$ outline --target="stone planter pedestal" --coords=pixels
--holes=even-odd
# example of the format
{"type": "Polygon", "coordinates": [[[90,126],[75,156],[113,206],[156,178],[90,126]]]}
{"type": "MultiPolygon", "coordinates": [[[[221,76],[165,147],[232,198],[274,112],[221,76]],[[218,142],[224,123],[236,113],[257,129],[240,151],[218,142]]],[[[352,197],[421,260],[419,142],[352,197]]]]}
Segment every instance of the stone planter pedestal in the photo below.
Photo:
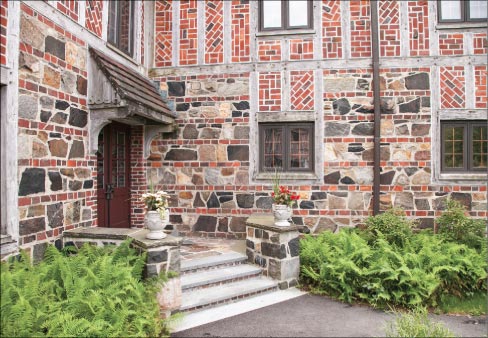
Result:
{"type": "Polygon", "coordinates": [[[299,251],[299,230],[301,227],[293,225],[287,226],[274,226],[274,218],[272,215],[253,215],[247,219],[246,226],[246,252],[249,262],[263,267],[263,275],[270,277],[279,281],[279,289],[285,289],[295,286],[297,283],[300,270],[299,251]]]}

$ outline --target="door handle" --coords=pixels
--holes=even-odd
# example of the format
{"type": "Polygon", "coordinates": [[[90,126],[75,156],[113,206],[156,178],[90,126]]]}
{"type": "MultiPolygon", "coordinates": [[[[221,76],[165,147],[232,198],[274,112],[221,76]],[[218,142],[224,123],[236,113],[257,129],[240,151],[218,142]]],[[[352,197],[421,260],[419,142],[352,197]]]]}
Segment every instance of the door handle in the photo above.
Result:
{"type": "Polygon", "coordinates": [[[106,193],[105,191],[106,198],[107,200],[111,200],[113,197],[114,187],[113,189],[113,184],[107,184],[106,187],[106,193]]]}

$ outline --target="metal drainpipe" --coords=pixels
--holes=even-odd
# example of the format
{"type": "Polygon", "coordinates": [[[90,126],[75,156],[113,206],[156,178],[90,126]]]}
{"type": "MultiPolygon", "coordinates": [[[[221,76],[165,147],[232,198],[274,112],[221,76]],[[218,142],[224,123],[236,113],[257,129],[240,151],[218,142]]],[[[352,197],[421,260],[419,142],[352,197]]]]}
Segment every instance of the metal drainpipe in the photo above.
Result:
{"type": "Polygon", "coordinates": [[[380,130],[381,126],[380,91],[379,62],[379,49],[378,26],[378,11],[377,0],[371,0],[371,22],[372,44],[373,77],[374,119],[374,165],[373,169],[374,173],[373,180],[373,215],[379,214],[380,198],[380,168],[381,152],[380,145],[381,147],[380,139],[381,135],[380,130]]]}

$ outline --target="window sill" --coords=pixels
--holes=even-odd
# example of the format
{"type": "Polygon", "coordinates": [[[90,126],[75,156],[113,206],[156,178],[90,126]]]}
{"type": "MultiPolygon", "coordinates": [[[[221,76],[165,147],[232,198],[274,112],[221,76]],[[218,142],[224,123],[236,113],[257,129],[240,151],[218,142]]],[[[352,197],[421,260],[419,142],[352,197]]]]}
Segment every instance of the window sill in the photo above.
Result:
{"type": "Polygon", "coordinates": [[[446,183],[450,181],[457,183],[463,182],[467,182],[469,184],[479,183],[479,181],[486,182],[487,178],[488,178],[488,174],[480,172],[481,173],[441,173],[438,178],[439,183],[446,183]]]}
{"type": "MultiPolygon", "coordinates": [[[[318,176],[314,173],[306,172],[308,173],[290,172],[285,172],[283,173],[279,173],[280,181],[286,181],[309,180],[319,180],[318,176]]],[[[276,174],[273,172],[263,172],[265,173],[260,173],[256,175],[255,179],[258,180],[267,180],[271,181],[276,178],[276,174]]],[[[284,183],[286,182],[281,182],[284,183]]]]}
{"type": "Polygon", "coordinates": [[[304,35],[312,35],[316,33],[317,32],[313,29],[296,29],[292,30],[283,30],[269,31],[265,31],[257,32],[256,35],[258,37],[265,37],[270,36],[274,37],[279,36],[283,36],[304,35]]]}
{"type": "Polygon", "coordinates": [[[436,30],[460,30],[477,29],[482,28],[486,29],[488,25],[487,26],[487,22],[447,22],[443,23],[439,23],[435,26],[436,30]]]}

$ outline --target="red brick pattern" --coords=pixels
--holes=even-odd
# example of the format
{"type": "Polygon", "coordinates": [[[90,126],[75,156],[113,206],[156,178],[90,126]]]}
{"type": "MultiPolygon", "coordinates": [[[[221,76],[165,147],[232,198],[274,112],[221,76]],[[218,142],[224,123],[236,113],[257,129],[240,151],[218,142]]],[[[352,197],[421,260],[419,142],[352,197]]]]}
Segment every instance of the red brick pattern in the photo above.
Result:
{"type": "Polygon", "coordinates": [[[370,2],[364,0],[358,1],[349,1],[350,11],[351,39],[351,57],[355,58],[366,57],[371,57],[371,40],[370,17],[370,2]]]}
{"type": "Polygon", "coordinates": [[[290,92],[291,108],[293,110],[314,110],[314,75],[313,71],[290,71],[290,78],[291,88],[290,92]]]}
{"type": "Polygon", "coordinates": [[[250,5],[248,1],[233,0],[231,8],[231,36],[232,62],[246,62],[250,61],[250,47],[249,49],[250,41],[250,5]]]}
{"type": "Polygon", "coordinates": [[[103,0],[92,0],[90,1],[86,1],[85,18],[85,27],[90,31],[100,37],[102,36],[102,20],[103,4],[103,0]]]}
{"type": "Polygon", "coordinates": [[[408,4],[409,37],[410,47],[410,56],[425,56],[429,55],[429,39],[428,12],[428,1],[409,1],[408,4]]]}
{"type": "Polygon", "coordinates": [[[281,72],[269,72],[265,73],[259,73],[259,111],[281,111],[281,80],[282,76],[281,72]]]}
{"type": "Polygon", "coordinates": [[[281,61],[282,58],[281,41],[277,40],[266,40],[264,41],[259,41],[258,46],[258,60],[261,61],[281,61]]]}
{"type": "Polygon", "coordinates": [[[464,34],[460,33],[447,33],[439,35],[439,49],[440,55],[463,55],[463,38],[464,34]]]}
{"type": "Polygon", "coordinates": [[[322,47],[323,59],[329,59],[342,58],[342,31],[341,22],[340,1],[332,0],[324,0],[322,3],[322,27],[323,31],[322,36],[323,36],[322,47]]]}
{"type": "Polygon", "coordinates": [[[487,33],[476,33],[478,34],[474,34],[473,41],[473,48],[474,54],[485,54],[485,56],[488,52],[488,48],[487,33]]]}
{"type": "Polygon", "coordinates": [[[205,64],[223,63],[223,1],[214,0],[205,2],[205,29],[206,33],[205,38],[205,43],[206,47],[205,54],[205,64]]]}
{"type": "Polygon", "coordinates": [[[172,51],[173,47],[172,42],[172,2],[168,0],[161,1],[156,1],[155,6],[155,43],[154,47],[155,51],[155,58],[154,62],[156,67],[164,67],[172,65],[172,51]]]}
{"type": "Polygon", "coordinates": [[[465,108],[465,80],[464,67],[460,66],[455,66],[451,67],[441,67],[440,70],[441,108],[465,108]]]}
{"type": "Polygon", "coordinates": [[[192,65],[197,64],[198,35],[197,26],[197,0],[182,0],[180,3],[180,43],[179,54],[180,56],[179,61],[180,65],[192,65]]]}
{"type": "Polygon", "coordinates": [[[2,65],[6,65],[7,63],[7,55],[6,57],[7,51],[6,52],[7,45],[7,26],[8,20],[7,16],[8,8],[8,1],[6,0],[1,0],[0,5],[0,64],[2,65]]]}
{"type": "Polygon", "coordinates": [[[380,56],[386,57],[393,56],[400,56],[400,34],[399,11],[399,2],[394,1],[383,0],[379,2],[379,31],[380,35],[379,39],[380,49],[380,56]]]}
{"type": "MultiPolygon", "coordinates": [[[[144,131],[142,126],[136,126],[131,128],[130,153],[131,168],[130,175],[130,190],[131,196],[140,196],[148,190],[147,187],[146,171],[147,163],[143,155],[144,131]]],[[[143,227],[144,223],[144,216],[145,214],[144,203],[137,198],[133,198],[131,201],[131,213],[130,218],[132,227],[143,227]]]]}
{"type": "Polygon", "coordinates": [[[309,39],[293,39],[291,40],[290,41],[290,60],[308,60],[313,59],[313,40],[309,39]]]}
{"type": "Polygon", "coordinates": [[[140,49],[141,47],[140,54],[140,63],[143,64],[144,64],[144,56],[145,49],[144,47],[145,43],[145,29],[144,31],[145,17],[144,12],[145,10],[146,2],[142,1],[141,4],[141,36],[140,49]]]}
{"type": "Polygon", "coordinates": [[[58,0],[57,4],[56,5],[57,9],[67,16],[76,21],[78,21],[78,13],[79,9],[78,5],[78,1],[74,0],[58,0]]]}
{"type": "Polygon", "coordinates": [[[475,107],[478,108],[484,109],[488,108],[487,101],[487,79],[488,75],[487,71],[488,67],[486,66],[474,66],[475,78],[475,107]]]}

